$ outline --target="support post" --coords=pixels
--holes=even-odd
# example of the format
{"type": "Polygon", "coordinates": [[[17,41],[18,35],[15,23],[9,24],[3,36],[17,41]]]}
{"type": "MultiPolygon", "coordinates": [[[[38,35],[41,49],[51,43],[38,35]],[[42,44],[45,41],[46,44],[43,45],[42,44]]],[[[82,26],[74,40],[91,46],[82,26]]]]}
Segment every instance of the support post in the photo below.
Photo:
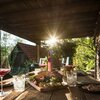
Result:
{"type": "Polygon", "coordinates": [[[41,46],[37,45],[37,62],[39,62],[40,56],[40,47],[41,46]]]}
{"type": "Polygon", "coordinates": [[[95,76],[97,80],[100,80],[100,33],[97,37],[96,35],[96,63],[95,72],[95,76]]]}
{"type": "Polygon", "coordinates": [[[96,60],[95,73],[95,78],[98,80],[100,80],[100,11],[99,11],[97,20],[96,24],[96,28],[94,36],[95,37],[95,41],[96,51],[96,60]]]}

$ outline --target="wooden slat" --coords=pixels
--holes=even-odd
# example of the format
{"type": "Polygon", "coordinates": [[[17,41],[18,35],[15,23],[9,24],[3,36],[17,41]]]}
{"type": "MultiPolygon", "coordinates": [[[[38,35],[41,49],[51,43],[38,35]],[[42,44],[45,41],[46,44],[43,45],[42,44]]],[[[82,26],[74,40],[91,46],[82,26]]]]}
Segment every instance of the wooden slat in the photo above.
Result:
{"type": "MultiPolygon", "coordinates": [[[[17,92],[13,90],[12,91],[10,94],[11,95],[9,95],[2,100],[14,100],[19,96],[26,91],[28,91],[26,90],[30,87],[27,87],[25,91],[21,92],[17,92]]],[[[7,88],[6,92],[8,90],[7,88]]]]}
{"type": "Polygon", "coordinates": [[[1,13],[0,17],[2,18],[6,18],[4,19],[9,18],[9,21],[11,18],[11,20],[16,22],[19,21],[23,20],[24,21],[30,20],[35,21],[33,20],[41,19],[41,21],[47,19],[49,20],[51,18],[57,19],[57,18],[61,19],[61,18],[65,19],[63,18],[70,18],[70,17],[74,19],[74,17],[78,17],[78,16],[82,18],[91,17],[89,18],[93,17],[97,12],[98,14],[99,7],[97,10],[93,11],[89,10],[91,11],[81,12],[82,11],[78,12],[72,13],[72,11],[66,10],[60,10],[62,11],[57,10],[60,12],[58,12],[55,10],[52,11],[52,9],[49,13],[49,11],[46,12],[45,10],[45,14],[43,11],[37,12],[34,14],[34,12],[32,12],[28,11],[24,13],[22,12],[23,13],[17,12],[15,14],[11,14],[7,15],[6,13],[6,15],[2,15],[1,13]]]}
{"type": "Polygon", "coordinates": [[[66,88],[61,90],[55,91],[53,92],[50,100],[68,100],[66,96],[66,93],[68,93],[68,89],[66,88]]]}
{"type": "MultiPolygon", "coordinates": [[[[78,89],[78,87],[69,87],[69,93],[66,94],[67,98],[72,98],[71,99],[72,100],[87,100],[83,93],[79,91],[81,90],[78,89]]],[[[71,100],[69,99],[67,99],[69,100],[71,100]]]]}
{"type": "MultiPolygon", "coordinates": [[[[28,4],[30,3],[29,1],[27,3],[25,1],[19,1],[19,2],[9,3],[9,4],[6,4],[1,6],[0,12],[1,14],[6,13],[7,14],[8,13],[8,14],[14,13],[15,11],[19,13],[20,11],[28,14],[28,13],[34,13],[35,14],[39,12],[39,13],[43,13],[44,14],[45,11],[49,11],[52,10],[54,11],[57,12],[57,11],[60,11],[60,9],[63,9],[61,10],[62,13],[62,10],[64,11],[65,9],[68,9],[67,12],[76,12],[79,11],[80,12],[81,11],[81,12],[84,12],[85,11],[86,12],[86,11],[93,11],[93,10],[98,9],[99,6],[100,4],[100,1],[97,0],[95,1],[95,0],[90,1],[90,0],[84,2],[77,2],[75,3],[74,1],[73,3],[65,3],[63,1],[59,3],[63,3],[63,4],[55,4],[55,5],[50,5],[50,3],[47,4],[43,0],[42,3],[41,3],[42,5],[44,4],[44,6],[40,7],[39,3],[35,1],[33,2],[32,0],[32,3],[33,5],[32,6],[28,6],[28,4]],[[29,12],[32,11],[33,8],[36,9],[36,11],[33,10],[33,12],[29,12]],[[27,10],[28,10],[28,13],[27,13],[27,10]],[[42,3],[44,3],[42,4],[42,3]],[[50,7],[52,7],[50,8],[50,7]],[[61,8],[59,9],[59,8],[61,8]],[[10,12],[11,12],[11,13],[10,12]]],[[[58,1],[56,1],[56,3],[59,2],[59,0],[58,1]]]]}
{"type": "Polygon", "coordinates": [[[49,100],[49,99],[51,96],[51,92],[41,93],[43,92],[36,91],[33,87],[29,87],[31,88],[29,89],[15,99],[16,100],[49,100]]]}
{"type": "Polygon", "coordinates": [[[30,21],[25,21],[24,23],[24,21],[17,23],[19,22],[12,22],[14,23],[10,22],[9,24],[9,20],[7,23],[8,25],[14,28],[24,28],[22,29],[27,28],[33,27],[35,31],[36,26],[37,27],[41,27],[39,28],[43,27],[44,27],[44,28],[48,26],[52,26],[52,25],[56,27],[59,26],[59,27],[62,26],[60,27],[66,26],[67,27],[69,25],[73,25],[71,27],[75,26],[76,25],[79,27],[89,25],[95,25],[96,19],[96,17],[91,17],[93,18],[86,18],[80,19],[82,18],[73,19],[73,18],[69,20],[67,18],[66,21],[62,20],[61,22],[61,19],[55,19],[57,20],[52,21],[51,19],[49,20],[41,21],[36,23],[36,21],[34,21],[34,23],[30,21]],[[57,21],[59,20],[59,22],[57,21]]]}

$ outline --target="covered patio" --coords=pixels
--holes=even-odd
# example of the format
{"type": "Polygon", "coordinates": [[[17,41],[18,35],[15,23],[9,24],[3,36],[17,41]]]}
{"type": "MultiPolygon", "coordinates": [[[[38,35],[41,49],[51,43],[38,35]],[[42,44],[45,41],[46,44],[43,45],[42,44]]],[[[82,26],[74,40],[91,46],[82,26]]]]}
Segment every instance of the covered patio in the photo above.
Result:
{"type": "MultiPolygon", "coordinates": [[[[0,3],[0,30],[3,30],[10,33],[23,38],[31,41],[36,43],[37,47],[37,50],[39,51],[40,42],[40,41],[45,40],[47,40],[50,36],[55,34],[59,39],[73,38],[90,37],[94,37],[96,50],[96,55],[95,62],[96,60],[95,67],[95,77],[96,79],[100,79],[100,1],[98,0],[1,0],[0,3]]],[[[37,55],[37,60],[39,60],[39,52],[38,52],[37,55]]],[[[80,99],[72,99],[75,100],[82,100],[80,99]]],[[[51,99],[50,97],[50,100],[54,100],[56,99],[51,99]]],[[[42,100],[46,100],[48,99],[44,99],[42,100]]],[[[42,95],[41,93],[40,97],[42,95]]],[[[88,100],[90,99],[85,99],[88,100]]],[[[1,60],[1,56],[0,58],[1,60]]]]}
{"type": "MultiPolygon", "coordinates": [[[[28,0],[18,0],[20,1],[14,0],[3,0],[1,1],[0,2],[0,29],[6,31],[10,33],[18,36],[36,43],[37,45],[38,51],[39,49],[40,41],[48,39],[50,36],[55,34],[59,39],[83,37],[94,37],[95,41],[96,51],[97,52],[96,59],[96,69],[95,67],[96,73],[96,78],[98,78],[100,67],[100,1],[98,0],[84,0],[86,1],[80,0],[76,0],[78,1],[72,0],[28,0]]],[[[39,54],[37,54],[37,61],[39,58],[39,54]]]]}

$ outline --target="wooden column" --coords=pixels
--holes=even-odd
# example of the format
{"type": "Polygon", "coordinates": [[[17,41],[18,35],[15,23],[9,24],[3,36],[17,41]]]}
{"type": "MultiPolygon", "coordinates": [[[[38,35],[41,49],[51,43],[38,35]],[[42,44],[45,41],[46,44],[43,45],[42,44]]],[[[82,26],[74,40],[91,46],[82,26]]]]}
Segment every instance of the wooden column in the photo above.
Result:
{"type": "Polygon", "coordinates": [[[0,68],[1,66],[1,29],[0,31],[0,68]]]}
{"type": "Polygon", "coordinates": [[[96,69],[95,73],[96,71],[95,75],[98,81],[99,79],[100,81],[100,35],[96,36],[96,64],[95,71],[96,69]]]}
{"type": "Polygon", "coordinates": [[[41,41],[39,40],[34,40],[34,43],[36,43],[36,61],[39,62],[40,56],[40,49],[41,41]]]}
{"type": "Polygon", "coordinates": [[[46,49],[41,47],[41,40],[34,40],[34,41],[36,44],[36,58],[38,63],[41,57],[45,57],[47,54],[47,53],[46,49]]]}
{"type": "Polygon", "coordinates": [[[95,72],[95,76],[97,80],[100,80],[100,12],[99,10],[98,18],[96,23],[97,27],[96,25],[95,35],[95,39],[96,53],[96,61],[95,72]]]}
{"type": "Polygon", "coordinates": [[[37,45],[37,62],[39,62],[40,56],[40,45],[37,45]]]}

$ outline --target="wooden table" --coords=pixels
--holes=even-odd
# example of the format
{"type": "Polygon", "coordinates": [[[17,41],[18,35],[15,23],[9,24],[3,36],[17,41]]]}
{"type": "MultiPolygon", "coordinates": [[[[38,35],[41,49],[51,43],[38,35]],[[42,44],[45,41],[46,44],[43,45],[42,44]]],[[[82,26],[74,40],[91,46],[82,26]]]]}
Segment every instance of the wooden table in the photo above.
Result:
{"type": "MultiPolygon", "coordinates": [[[[78,86],[74,87],[68,87],[68,86],[63,89],[58,90],[49,92],[40,92],[38,91],[28,84],[26,86],[26,90],[22,92],[15,92],[13,89],[12,91],[9,95],[4,98],[5,99],[0,98],[0,100],[100,100],[100,94],[98,93],[99,94],[95,93],[90,93],[82,91],[83,90],[79,87],[78,86]]],[[[85,76],[82,76],[78,77],[78,80],[86,82],[87,81],[92,82],[95,80],[88,78],[90,77],[85,76]]],[[[5,88],[5,91],[7,91],[14,88],[13,87],[12,85],[11,87],[9,87],[5,88]]]]}

